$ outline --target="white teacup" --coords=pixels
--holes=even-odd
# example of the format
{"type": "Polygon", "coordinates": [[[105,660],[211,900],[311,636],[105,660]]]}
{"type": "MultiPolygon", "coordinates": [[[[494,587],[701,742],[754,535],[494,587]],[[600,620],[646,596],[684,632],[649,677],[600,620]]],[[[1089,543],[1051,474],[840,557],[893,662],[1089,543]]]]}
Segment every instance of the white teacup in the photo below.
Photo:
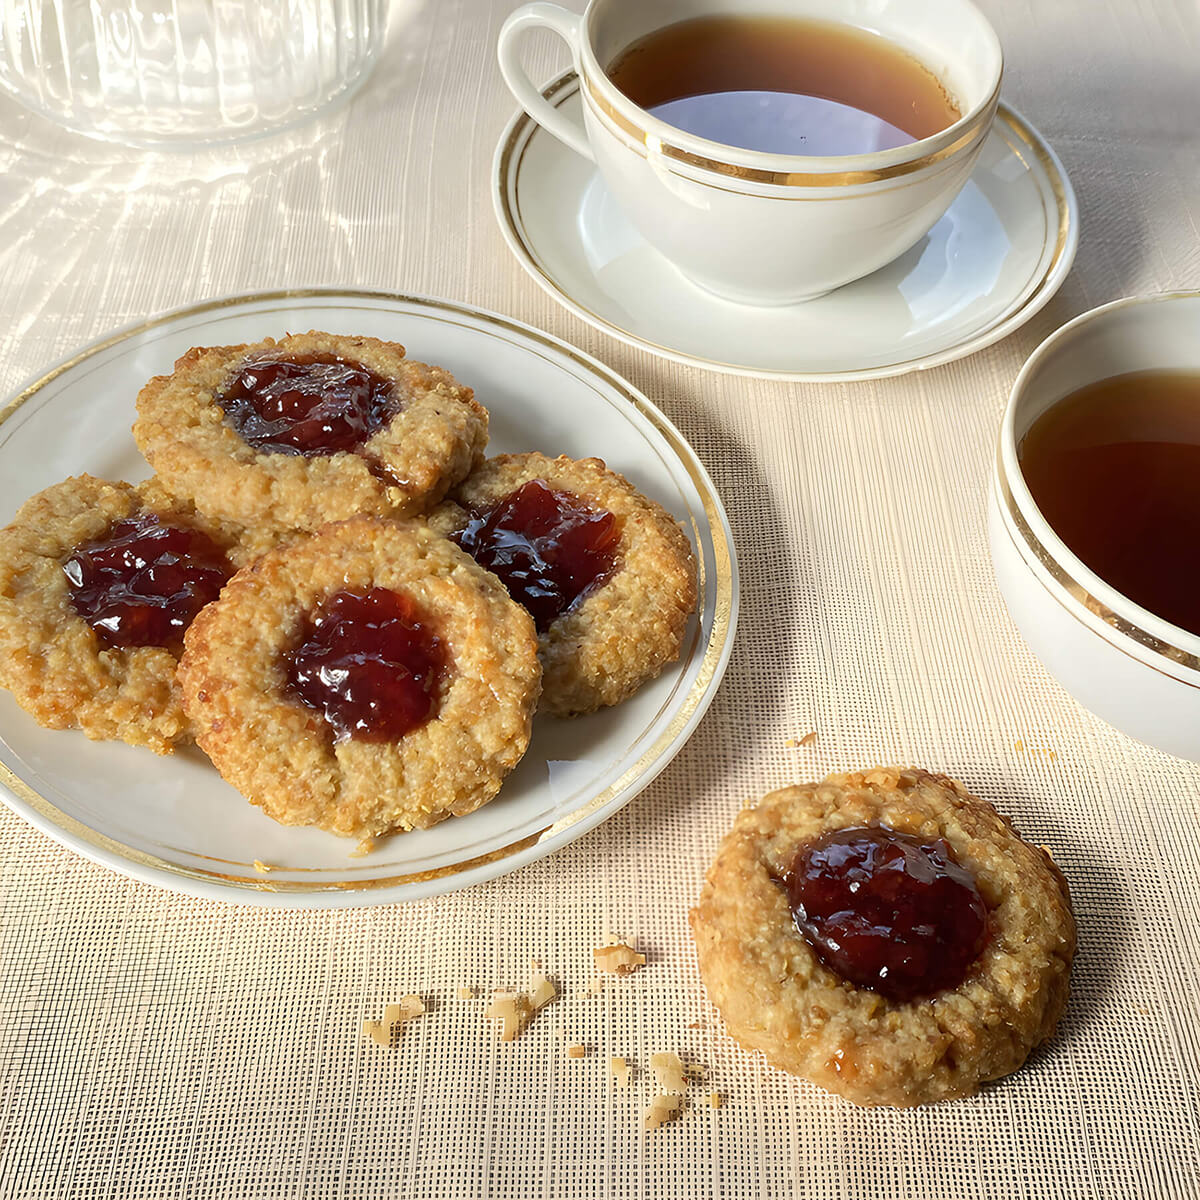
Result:
{"type": "Polygon", "coordinates": [[[1003,56],[995,32],[970,0],[591,0],[582,17],[551,3],[529,3],[516,10],[502,26],[498,48],[501,70],[510,89],[530,116],[574,151],[595,161],[611,193],[640,234],[695,283],[730,300],[755,305],[782,305],[813,298],[886,265],[915,244],[943,214],[968,177],[990,129],[999,96],[1003,56]],[[789,16],[841,23],[877,33],[924,64],[956,101],[962,118],[941,132],[910,144],[863,155],[824,157],[769,154],[722,144],[684,132],[641,109],[613,85],[604,70],[632,43],[665,26],[697,16],[789,16]],[[547,102],[522,68],[518,52],[522,33],[534,28],[550,29],[568,42],[579,77],[586,133],[547,102]]]}
{"type": "Polygon", "coordinates": [[[1200,291],[1122,299],[1083,314],[1055,331],[1031,356],[1015,380],[1001,426],[988,509],[989,535],[997,583],[1017,628],[1048,670],[1087,708],[1129,735],[1174,755],[1200,762],[1200,636],[1164,620],[1119,592],[1074,554],[1039,509],[1021,467],[1020,444],[1036,420],[1063,398],[1093,383],[1119,375],[1159,370],[1200,373],[1200,291]]]}

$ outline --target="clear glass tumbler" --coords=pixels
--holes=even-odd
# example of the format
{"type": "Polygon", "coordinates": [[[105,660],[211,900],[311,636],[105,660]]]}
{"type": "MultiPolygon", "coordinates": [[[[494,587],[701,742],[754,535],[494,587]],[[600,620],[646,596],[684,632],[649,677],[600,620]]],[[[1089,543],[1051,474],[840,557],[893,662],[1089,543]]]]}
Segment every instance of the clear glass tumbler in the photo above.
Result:
{"type": "Polygon", "coordinates": [[[254,136],[296,123],[352,90],[366,76],[383,42],[387,0],[0,0],[0,84],[24,106],[87,135],[143,146],[200,145],[254,136]]]}

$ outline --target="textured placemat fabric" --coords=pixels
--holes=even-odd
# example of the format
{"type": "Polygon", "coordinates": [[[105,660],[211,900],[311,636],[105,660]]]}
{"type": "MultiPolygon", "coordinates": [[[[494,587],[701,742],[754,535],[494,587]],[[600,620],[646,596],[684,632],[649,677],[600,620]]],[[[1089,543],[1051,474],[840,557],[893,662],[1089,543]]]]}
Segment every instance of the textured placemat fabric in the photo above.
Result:
{"type": "MultiPolygon", "coordinates": [[[[444,295],[501,311],[563,336],[627,375],[675,420],[710,470],[728,508],[742,560],[742,616],[732,664],[712,710],[674,763],[625,811],[554,857],[469,891],[402,906],[322,913],[266,911],[178,897],[115,875],[59,848],[4,809],[0,819],[0,1197],[534,1197],[991,1198],[1200,1196],[1200,838],[1196,837],[1200,770],[1132,742],[1079,708],[1020,641],[995,590],[983,511],[999,414],[1018,366],[1043,336],[1074,314],[1121,295],[1200,286],[1200,89],[1195,64],[1200,22],[1194,7],[1162,0],[985,3],[1007,47],[1006,95],[1061,153],[1081,197],[1083,239],[1076,269],[1050,308],[1005,342],[959,364],[895,380],[820,388],[721,377],[631,350],[563,312],[517,269],[489,211],[490,155],[512,108],[490,49],[511,0],[395,3],[388,50],[367,88],[349,105],[282,139],[190,157],[145,156],[86,143],[0,100],[0,381],[7,391],[80,345],[129,321],[214,295],[295,285],[336,285],[444,295]],[[1053,851],[1071,883],[1082,937],[1072,999],[1060,1035],[1023,1070],[972,1100],[913,1112],[860,1111],[741,1052],[723,1033],[699,982],[686,921],[707,863],[739,805],[774,786],[880,762],[915,763],[956,775],[1053,851]],[[609,1054],[646,1066],[659,1049],[675,1049],[706,1068],[684,1118],[648,1137],[639,1129],[649,1072],[620,1092],[606,1076],[609,1054]],[[536,957],[565,993],[516,1044],[501,1045],[461,986],[522,985],[536,957]],[[606,928],[639,937],[649,967],[586,998],[592,949],[606,928]],[[390,1051],[363,1040],[359,1023],[410,991],[431,1002],[390,1051]],[[586,1058],[567,1058],[568,1040],[588,1046],[586,1058]]],[[[549,78],[562,63],[558,50],[531,46],[532,73],[549,78]]]]}

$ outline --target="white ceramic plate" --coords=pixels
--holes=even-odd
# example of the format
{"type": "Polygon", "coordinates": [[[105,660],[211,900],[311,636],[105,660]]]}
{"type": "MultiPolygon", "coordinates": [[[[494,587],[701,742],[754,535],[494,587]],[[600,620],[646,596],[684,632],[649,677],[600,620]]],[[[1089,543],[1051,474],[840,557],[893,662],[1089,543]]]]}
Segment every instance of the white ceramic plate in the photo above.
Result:
{"type": "Polygon", "coordinates": [[[376,336],[405,343],[412,355],[445,366],[474,389],[491,414],[491,453],[537,450],[576,457],[599,456],[674,514],[692,539],[700,570],[701,611],[689,628],[681,661],[623,705],[573,721],[538,718],[531,747],[496,799],[471,815],[380,841],[371,855],[351,858],[354,843],[316,830],[277,826],[227,785],[195,748],[166,758],[119,743],[89,742],[80,732],[44,730],[0,691],[0,795],[41,831],[99,863],[148,882],[200,896],[289,907],[337,907],[384,903],[450,891],[512,870],[581,836],[637,795],[676,755],[709,705],[728,662],[737,619],[737,569],[727,517],[705,470],[676,429],[645,397],[597,362],[552,337],[511,320],[447,301],[339,291],[305,291],[235,298],[194,306],[121,332],[80,352],[17,394],[0,412],[0,521],[7,521],[28,496],[53,482],[81,472],[134,481],[149,473],[130,435],[136,392],[153,375],[169,372],[176,357],[195,345],[236,344],[308,329],[376,336]]]}
{"type": "MultiPolygon", "coordinates": [[[[1035,315],[1058,290],[1073,262],[1078,236],[1078,212],[1073,190],[1057,157],[1031,125],[1002,103],[973,175],[945,215],[922,241],[890,266],[818,299],[786,307],[752,307],[730,303],[692,284],[639,236],[620,212],[592,163],[575,154],[521,111],[500,138],[493,170],[493,200],[501,231],[520,264],[555,299],[596,328],[671,359],[729,373],[805,382],[846,381],[896,375],[953,361],[994,343],[1035,315]]],[[[544,89],[548,100],[581,122],[577,76],[570,70],[544,89]]]]}

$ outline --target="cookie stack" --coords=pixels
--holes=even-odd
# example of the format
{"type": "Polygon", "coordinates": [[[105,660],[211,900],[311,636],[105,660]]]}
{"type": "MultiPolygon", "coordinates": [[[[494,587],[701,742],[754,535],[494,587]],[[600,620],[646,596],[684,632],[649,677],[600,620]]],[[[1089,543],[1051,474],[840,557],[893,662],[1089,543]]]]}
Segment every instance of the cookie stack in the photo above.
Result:
{"type": "Polygon", "coordinates": [[[364,840],[466,814],[492,799],[529,744],[534,712],[569,717],[622,701],[678,657],[696,598],[695,565],[688,539],[669,514],[599,462],[521,453],[485,460],[488,412],[448,371],[409,359],[399,344],[313,332],[245,346],[194,349],[140,391],[134,437],[157,475],[140,486],[81,477],[53,486],[28,501],[0,537],[0,682],[38,722],[167,752],[195,739],[225,778],[274,819],[364,840]]]}

